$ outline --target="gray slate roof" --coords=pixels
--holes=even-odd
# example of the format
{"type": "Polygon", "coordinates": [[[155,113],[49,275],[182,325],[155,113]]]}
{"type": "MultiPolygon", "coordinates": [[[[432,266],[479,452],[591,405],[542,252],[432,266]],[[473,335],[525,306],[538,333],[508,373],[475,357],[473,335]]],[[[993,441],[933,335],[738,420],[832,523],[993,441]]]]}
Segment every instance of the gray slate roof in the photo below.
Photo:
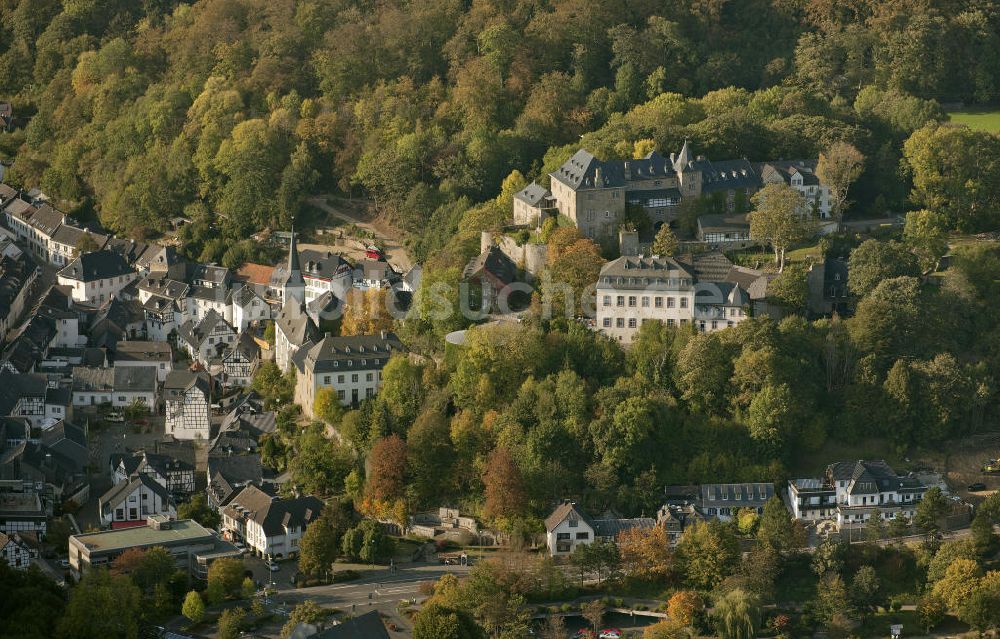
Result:
{"type": "Polygon", "coordinates": [[[169,343],[156,341],[140,341],[126,341],[118,342],[114,352],[115,361],[134,362],[170,362],[172,357],[172,351],[169,343]]]}
{"type": "Polygon", "coordinates": [[[182,399],[185,393],[192,387],[197,386],[207,398],[210,394],[210,383],[208,377],[201,373],[196,373],[184,370],[176,370],[169,372],[164,383],[163,391],[165,400],[173,400],[182,399]]]}
{"type": "Polygon", "coordinates": [[[115,392],[155,392],[157,384],[157,370],[151,367],[145,366],[116,366],[113,370],[113,387],[115,392]]]}
{"type": "Polygon", "coordinates": [[[238,520],[245,518],[252,520],[261,525],[266,535],[275,536],[284,534],[284,527],[304,527],[318,518],[324,506],[321,500],[313,496],[285,499],[275,497],[250,484],[234,498],[225,509],[225,515],[238,520]]]}
{"type": "Polygon", "coordinates": [[[128,480],[120,482],[107,491],[100,499],[102,511],[109,511],[114,509],[123,502],[142,485],[146,487],[162,498],[164,503],[173,502],[168,490],[148,475],[143,473],[137,473],[128,480]]]}
{"type": "Polygon", "coordinates": [[[275,321],[276,328],[281,331],[289,342],[300,347],[308,341],[318,339],[320,335],[319,329],[306,312],[304,305],[297,305],[286,302],[275,321]]]}
{"type": "Polygon", "coordinates": [[[394,333],[384,333],[377,335],[329,336],[324,338],[309,349],[303,363],[305,367],[311,368],[314,374],[334,372],[349,372],[353,370],[372,370],[381,369],[393,353],[402,353],[406,350],[402,343],[394,333]]]}
{"type": "Polygon", "coordinates": [[[532,207],[539,207],[550,194],[549,190],[538,184],[533,182],[515,194],[514,197],[532,207]]]}
{"type": "Polygon", "coordinates": [[[371,611],[348,620],[312,635],[311,639],[389,639],[389,635],[381,618],[377,611],[371,611]]]}
{"type": "Polygon", "coordinates": [[[74,280],[87,282],[121,276],[134,274],[134,272],[122,256],[114,251],[102,250],[83,254],[79,256],[59,272],[59,275],[74,280]]]}
{"type": "Polygon", "coordinates": [[[83,366],[77,366],[72,368],[72,385],[73,391],[92,392],[110,392],[114,389],[115,373],[115,369],[109,368],[99,368],[83,366]]]}

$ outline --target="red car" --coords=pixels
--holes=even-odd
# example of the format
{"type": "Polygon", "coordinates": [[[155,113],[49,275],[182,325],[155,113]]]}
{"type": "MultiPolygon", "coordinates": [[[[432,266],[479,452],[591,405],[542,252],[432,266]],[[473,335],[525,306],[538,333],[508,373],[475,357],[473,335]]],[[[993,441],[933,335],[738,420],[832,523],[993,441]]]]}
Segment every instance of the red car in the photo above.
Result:
{"type": "Polygon", "coordinates": [[[383,256],[382,251],[375,247],[368,247],[366,250],[366,258],[374,260],[382,260],[383,256]]]}

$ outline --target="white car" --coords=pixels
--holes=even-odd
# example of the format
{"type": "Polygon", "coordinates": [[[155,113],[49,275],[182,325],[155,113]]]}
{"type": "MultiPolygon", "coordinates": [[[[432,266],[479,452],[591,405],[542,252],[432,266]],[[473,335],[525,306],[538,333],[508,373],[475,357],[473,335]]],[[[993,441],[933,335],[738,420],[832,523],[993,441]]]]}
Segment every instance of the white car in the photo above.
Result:
{"type": "Polygon", "coordinates": [[[109,413],[104,416],[104,421],[111,423],[124,423],[125,420],[123,415],[120,413],[114,412],[116,413],[109,413]]]}
{"type": "Polygon", "coordinates": [[[280,570],[280,566],[277,566],[279,565],[272,563],[268,563],[270,564],[267,564],[270,571],[273,572],[277,572],[280,570]]]}

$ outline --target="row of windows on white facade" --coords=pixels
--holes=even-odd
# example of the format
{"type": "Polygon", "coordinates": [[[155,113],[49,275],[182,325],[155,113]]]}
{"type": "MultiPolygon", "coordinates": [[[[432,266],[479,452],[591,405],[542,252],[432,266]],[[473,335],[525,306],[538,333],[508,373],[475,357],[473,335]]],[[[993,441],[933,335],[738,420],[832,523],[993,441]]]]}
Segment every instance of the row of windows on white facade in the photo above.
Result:
{"type": "MultiPolygon", "coordinates": [[[[664,298],[666,301],[666,308],[675,308],[677,299],[673,297],[667,297],[657,296],[652,298],[653,302],[655,308],[664,308],[664,298]]],[[[614,300],[616,307],[626,307],[626,296],[619,295],[614,300]]],[[[637,306],[638,299],[637,296],[627,296],[627,306],[633,308],[637,306]]],[[[612,296],[608,295],[603,295],[603,306],[608,307],[612,306],[612,296]]],[[[641,305],[644,309],[649,307],[651,298],[644,295],[641,299],[641,305]]],[[[688,297],[679,297],[680,308],[688,308],[688,297]]]]}

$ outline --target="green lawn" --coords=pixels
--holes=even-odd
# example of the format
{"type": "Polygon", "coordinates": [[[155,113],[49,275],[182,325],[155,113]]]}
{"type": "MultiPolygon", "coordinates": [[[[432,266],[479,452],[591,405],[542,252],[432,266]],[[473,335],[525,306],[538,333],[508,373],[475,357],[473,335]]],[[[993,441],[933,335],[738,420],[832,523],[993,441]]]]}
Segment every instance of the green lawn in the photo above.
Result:
{"type": "Polygon", "coordinates": [[[1000,110],[991,110],[993,111],[972,109],[970,110],[953,111],[948,113],[950,119],[953,123],[966,125],[973,129],[992,132],[996,133],[1000,133],[1000,110]]]}

